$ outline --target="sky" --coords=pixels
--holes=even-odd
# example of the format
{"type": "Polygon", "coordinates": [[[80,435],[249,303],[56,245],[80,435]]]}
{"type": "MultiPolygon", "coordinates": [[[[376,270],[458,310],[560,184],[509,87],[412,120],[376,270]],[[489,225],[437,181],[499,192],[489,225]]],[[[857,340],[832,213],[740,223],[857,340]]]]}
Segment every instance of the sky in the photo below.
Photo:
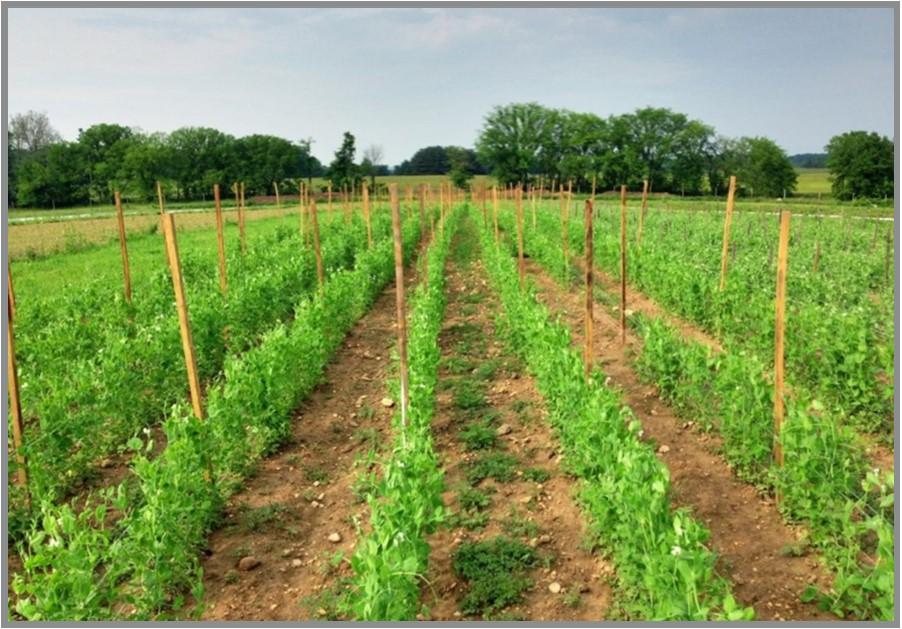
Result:
{"type": "Polygon", "coordinates": [[[386,164],[396,165],[425,145],[474,145],[485,116],[493,107],[513,102],[529,102],[606,116],[646,106],[667,107],[713,126],[721,136],[766,135],[792,153],[821,151],[832,135],[858,128],[894,137],[894,15],[892,9],[809,8],[805,9],[661,8],[502,9],[374,8],[187,9],[189,8],[7,9],[8,114],[33,110],[45,112],[64,139],[76,139],[79,128],[110,121],[152,132],[168,132],[183,126],[210,126],[237,136],[263,132],[296,141],[312,137],[314,154],[328,164],[347,129],[357,137],[358,154],[370,144],[383,147],[386,164]]]}

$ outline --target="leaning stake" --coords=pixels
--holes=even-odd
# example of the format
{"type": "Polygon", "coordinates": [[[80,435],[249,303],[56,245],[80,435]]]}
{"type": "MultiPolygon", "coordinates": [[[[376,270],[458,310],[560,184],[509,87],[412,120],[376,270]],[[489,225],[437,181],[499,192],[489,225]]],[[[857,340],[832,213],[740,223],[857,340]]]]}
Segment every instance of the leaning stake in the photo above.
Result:
{"type": "Polygon", "coordinates": [[[320,242],[318,223],[318,213],[315,198],[311,201],[310,208],[310,217],[313,235],[314,250],[316,262],[318,285],[321,291],[324,285],[324,273],[320,242]]]}
{"type": "Polygon", "coordinates": [[[727,256],[729,247],[730,233],[734,203],[736,180],[736,176],[730,176],[726,213],[724,223],[720,283],[719,287],[722,292],[725,288],[726,283],[727,261],[727,256]]]}
{"type": "Polygon", "coordinates": [[[132,296],[130,276],[130,271],[126,239],[126,235],[123,211],[121,201],[120,193],[117,189],[114,194],[121,254],[123,268],[124,290],[125,299],[129,303],[131,303],[132,296]]]}
{"type": "Polygon", "coordinates": [[[638,222],[637,235],[637,245],[641,245],[642,235],[643,233],[644,217],[647,208],[648,194],[648,181],[647,179],[643,181],[643,187],[642,200],[638,222]]]}
{"type": "Polygon", "coordinates": [[[390,189],[394,247],[395,266],[396,300],[398,335],[398,347],[400,366],[400,380],[402,439],[406,446],[406,435],[408,392],[407,337],[405,309],[405,296],[401,223],[397,184],[391,184],[390,189]]]}
{"type": "Polygon", "coordinates": [[[197,419],[203,419],[203,411],[199,379],[197,371],[195,353],[182,274],[180,264],[176,235],[174,215],[167,213],[163,218],[164,234],[173,284],[179,321],[185,364],[187,371],[190,394],[194,414],[197,419]]]}
{"type": "Polygon", "coordinates": [[[783,467],[783,452],[781,440],[781,433],[784,416],[784,402],[783,398],[784,384],[784,335],[785,315],[786,279],[791,211],[783,210],[780,217],[780,227],[777,272],[775,326],[775,352],[774,361],[775,367],[774,390],[774,458],[779,467],[783,467]]]}
{"type": "Polygon", "coordinates": [[[21,407],[19,392],[18,374],[15,353],[15,344],[13,328],[14,322],[14,302],[12,284],[11,270],[8,265],[8,302],[7,315],[8,393],[10,400],[10,409],[12,416],[13,444],[17,466],[17,483],[26,491],[26,502],[28,498],[28,477],[25,456],[22,451],[23,443],[23,427],[21,407]]]}
{"type": "Polygon", "coordinates": [[[523,223],[522,189],[518,186],[515,192],[516,214],[518,237],[518,259],[519,281],[520,289],[523,290],[525,283],[525,269],[524,246],[523,223]]]}
{"type": "Polygon", "coordinates": [[[219,183],[216,183],[213,188],[215,207],[215,214],[217,233],[218,257],[220,285],[221,292],[224,297],[227,293],[227,276],[225,250],[223,218],[219,183]]]}
{"type": "Polygon", "coordinates": [[[245,186],[244,182],[240,182],[240,201],[238,211],[238,218],[240,242],[241,250],[242,254],[245,254],[247,249],[246,242],[245,215],[245,186]]]}

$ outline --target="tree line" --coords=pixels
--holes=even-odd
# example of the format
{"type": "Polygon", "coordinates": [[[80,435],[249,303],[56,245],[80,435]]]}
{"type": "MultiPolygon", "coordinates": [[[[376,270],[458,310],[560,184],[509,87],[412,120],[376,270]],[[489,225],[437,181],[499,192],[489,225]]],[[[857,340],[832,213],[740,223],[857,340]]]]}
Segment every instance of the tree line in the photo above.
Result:
{"type": "MultiPolygon", "coordinates": [[[[243,181],[248,195],[272,194],[274,181],[292,192],[300,180],[326,176],[337,191],[368,178],[373,188],[379,175],[446,175],[463,189],[474,174],[491,174],[503,184],[524,183],[572,181],[577,190],[587,190],[594,182],[598,190],[614,189],[623,183],[635,189],[648,179],[652,191],[687,195],[724,194],[730,174],[737,175],[740,195],[775,197],[793,194],[797,177],[791,159],[773,140],[763,137],[729,138],[717,135],[712,126],[665,108],[647,108],[603,118],[594,114],[547,108],[536,103],[516,103],[494,108],[486,117],[474,149],[457,146],[427,146],[393,169],[382,163],[382,147],[369,145],[358,164],[355,136],[347,131],[331,163],[326,166],[311,153],[311,139],[295,142],[269,135],[233,136],[209,127],[185,127],[168,134],[150,133],[117,124],[99,124],[80,130],[75,141],[62,141],[45,114],[30,112],[11,116],[8,133],[9,201],[11,206],[54,207],[111,202],[112,192],[119,189],[128,200],[154,199],[156,181],[162,181],[169,197],[181,200],[208,200],[213,184],[243,181]]],[[[874,133],[855,131],[832,137],[826,148],[825,165],[830,169],[833,195],[839,199],[884,198],[894,194],[893,141],[874,133]]]]}

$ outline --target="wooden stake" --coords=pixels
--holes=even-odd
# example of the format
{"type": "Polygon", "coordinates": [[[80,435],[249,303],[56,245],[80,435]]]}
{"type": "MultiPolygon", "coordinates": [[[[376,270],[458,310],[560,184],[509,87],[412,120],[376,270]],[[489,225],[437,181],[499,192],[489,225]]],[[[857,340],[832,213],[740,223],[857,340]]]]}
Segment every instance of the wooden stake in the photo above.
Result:
{"type": "Polygon", "coordinates": [[[320,238],[318,224],[318,214],[315,197],[310,204],[310,217],[313,235],[314,250],[316,261],[318,285],[321,291],[324,285],[324,272],[320,244],[320,238]]]}
{"type": "Polygon", "coordinates": [[[281,210],[281,203],[278,182],[274,181],[273,183],[276,199],[277,205],[277,209],[281,210]]]}
{"type": "Polygon", "coordinates": [[[885,283],[889,283],[890,278],[891,262],[893,258],[893,236],[892,225],[887,230],[885,256],[885,267],[884,271],[885,279],[885,283]]]}
{"type": "Polygon", "coordinates": [[[118,190],[114,192],[114,198],[117,216],[118,231],[119,235],[121,256],[123,268],[124,290],[125,299],[130,304],[132,300],[129,259],[128,256],[123,209],[122,209],[120,192],[118,190]]]}
{"type": "Polygon", "coordinates": [[[812,273],[815,274],[818,272],[820,256],[821,256],[821,248],[820,244],[819,239],[816,241],[816,245],[815,252],[812,267],[812,273]]]}
{"type": "Polygon", "coordinates": [[[648,181],[647,179],[643,181],[642,203],[639,216],[637,234],[637,245],[641,245],[642,235],[643,233],[644,217],[647,208],[648,192],[648,181]]]}
{"type": "Polygon", "coordinates": [[[164,233],[173,283],[180,328],[183,350],[193,411],[196,418],[203,419],[203,411],[199,379],[196,364],[195,353],[183,280],[180,264],[177,242],[174,215],[166,214],[163,221],[164,227],[164,233]]]}
{"type": "Polygon", "coordinates": [[[246,242],[245,215],[245,183],[241,182],[239,186],[240,188],[240,200],[238,212],[238,218],[240,241],[241,250],[242,254],[245,254],[247,249],[246,242]]]}
{"type": "Polygon", "coordinates": [[[15,302],[13,288],[11,270],[8,263],[8,279],[7,284],[8,294],[7,315],[8,393],[10,400],[10,411],[12,415],[13,443],[17,465],[17,483],[26,491],[26,501],[29,501],[28,490],[28,476],[25,456],[22,450],[24,433],[20,397],[17,366],[15,354],[14,323],[15,302]]]}
{"type": "Polygon", "coordinates": [[[215,215],[217,234],[218,256],[220,286],[221,292],[224,297],[227,293],[227,275],[223,217],[219,183],[213,185],[213,189],[215,208],[215,215]]]}
{"type": "Polygon", "coordinates": [[[493,198],[493,217],[494,229],[495,241],[497,245],[500,241],[500,237],[498,217],[498,193],[497,186],[493,186],[492,194],[493,198]]]}
{"type": "Polygon", "coordinates": [[[721,273],[719,290],[723,291],[726,285],[727,259],[734,203],[734,199],[736,183],[736,176],[731,176],[729,182],[729,187],[727,201],[727,207],[724,222],[722,252],[721,273]]]}
{"type": "Polygon", "coordinates": [[[421,230],[425,230],[425,185],[421,185],[419,188],[419,206],[420,228],[421,230]]]}
{"type": "Polygon", "coordinates": [[[621,275],[621,308],[620,312],[621,334],[621,340],[622,344],[626,345],[626,297],[627,293],[626,289],[627,279],[627,240],[626,235],[627,213],[627,186],[621,185],[621,219],[620,223],[621,239],[621,263],[620,267],[621,275]]]}
{"type": "Polygon", "coordinates": [[[572,190],[572,179],[568,181],[568,185],[566,207],[567,217],[569,221],[571,214],[572,190]]]}
{"type": "Polygon", "coordinates": [[[531,190],[531,200],[532,222],[532,226],[535,230],[537,226],[536,197],[536,189],[533,187],[531,190]]]}
{"type": "Polygon", "coordinates": [[[786,287],[786,280],[791,211],[783,210],[780,217],[780,227],[778,257],[776,292],[774,363],[775,367],[774,390],[774,456],[776,463],[779,467],[783,466],[783,452],[781,440],[781,433],[784,416],[784,338],[786,287]]]}
{"type": "Polygon", "coordinates": [[[592,365],[593,331],[594,302],[593,283],[594,250],[593,231],[594,204],[592,200],[586,200],[584,212],[585,234],[585,332],[584,361],[585,373],[587,381],[591,373],[592,365]]]}
{"type": "Polygon", "coordinates": [[[363,212],[367,231],[368,247],[372,248],[373,243],[370,210],[370,204],[368,187],[365,181],[362,185],[362,196],[363,212]]]}
{"type": "Polygon", "coordinates": [[[306,196],[305,192],[305,184],[302,182],[299,183],[299,225],[300,235],[304,243],[306,243],[305,214],[305,200],[306,196]]]}
{"type": "Polygon", "coordinates": [[[351,219],[350,194],[348,186],[343,186],[344,213],[344,217],[345,223],[350,223],[351,219]]]}
{"type": "Polygon", "coordinates": [[[483,186],[480,192],[482,209],[483,221],[483,227],[486,228],[488,227],[487,212],[487,190],[485,186],[483,186]]]}
{"type": "Polygon", "coordinates": [[[564,281],[569,283],[569,273],[570,269],[569,256],[569,230],[568,226],[569,212],[569,199],[565,206],[564,197],[565,193],[562,185],[559,189],[561,197],[560,212],[561,228],[562,248],[564,264],[564,281]]]}
{"type": "Polygon", "coordinates": [[[327,191],[328,201],[327,210],[327,214],[330,221],[332,220],[332,202],[333,198],[332,189],[332,181],[328,182],[327,191]]]}
{"type": "Polygon", "coordinates": [[[591,194],[591,198],[593,205],[593,209],[596,195],[596,175],[597,174],[593,173],[592,180],[591,194]]]}
{"type": "Polygon", "coordinates": [[[158,199],[158,203],[160,214],[163,215],[165,211],[164,199],[160,181],[156,181],[156,190],[158,199]]]}
{"type": "Polygon", "coordinates": [[[521,292],[525,287],[525,268],[523,222],[522,193],[522,189],[518,186],[515,192],[516,213],[518,236],[518,259],[519,281],[521,292]]]}
{"type": "MultiPolygon", "coordinates": [[[[407,422],[408,391],[407,334],[405,307],[405,294],[401,222],[397,184],[391,184],[390,189],[395,265],[396,303],[398,334],[398,347],[400,366],[401,401],[400,402],[402,427],[406,429],[407,422]]],[[[406,444],[406,430],[401,434],[406,444]]]]}

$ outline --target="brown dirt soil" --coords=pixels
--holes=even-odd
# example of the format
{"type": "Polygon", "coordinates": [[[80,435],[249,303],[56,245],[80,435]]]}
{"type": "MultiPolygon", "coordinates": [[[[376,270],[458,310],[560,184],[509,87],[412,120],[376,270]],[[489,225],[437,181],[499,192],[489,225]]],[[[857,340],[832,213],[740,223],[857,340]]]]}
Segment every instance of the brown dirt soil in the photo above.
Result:
{"type": "MultiPolygon", "coordinates": [[[[620,344],[619,315],[596,305],[594,348],[595,363],[607,374],[610,385],[620,390],[624,402],[642,423],[645,439],[659,445],[658,455],[670,470],[674,507],[687,506],[711,531],[710,545],[719,555],[718,571],[732,581],[734,594],[742,604],[754,607],[757,620],[827,620],[835,617],[820,611],[815,605],[801,602],[800,595],[810,583],[827,588],[830,580],[816,555],[809,553],[803,542],[804,530],[786,525],[771,498],[759,495],[755,488],[736,479],[728,466],[717,453],[718,438],[695,431],[658,397],[656,386],[643,384],[632,367],[631,357],[638,345],[638,339],[628,331],[626,348],[620,344]]],[[[568,322],[576,344],[582,346],[584,301],[579,291],[565,291],[532,261],[526,267],[539,288],[539,298],[568,322]]]]}
{"type": "MultiPolygon", "coordinates": [[[[351,574],[347,561],[329,562],[339,551],[349,558],[356,544],[355,518],[365,519],[366,505],[355,500],[353,486],[362,470],[354,463],[389,435],[392,409],[383,406],[384,382],[396,334],[394,282],[386,288],[370,310],[353,328],[325,372],[324,382],[296,412],[291,440],[276,454],[260,463],[256,474],[227,503],[223,526],[209,537],[209,555],[203,560],[205,596],[204,620],[287,620],[316,619],[319,610],[309,609],[303,600],[327,592],[334,580],[351,574]],[[249,571],[238,568],[240,558],[250,556],[260,563],[249,571]],[[328,541],[332,533],[340,534],[340,542],[328,541]]],[[[410,268],[405,276],[405,284],[414,284],[415,275],[410,268]]]]}
{"type": "MultiPolygon", "coordinates": [[[[491,320],[497,305],[487,285],[478,262],[470,267],[461,266],[449,268],[447,315],[440,338],[442,358],[464,358],[477,365],[493,360],[499,367],[493,377],[485,382],[487,406],[471,416],[455,407],[451,390],[439,390],[433,430],[436,449],[444,463],[446,487],[445,504],[456,513],[460,512],[456,491],[465,485],[466,464],[488,450],[467,452],[457,434],[468,421],[492,411],[500,414],[493,427],[510,426],[511,432],[498,438],[498,446],[519,460],[518,476],[510,483],[500,483],[487,478],[476,486],[491,493],[491,505],[484,510],[489,520],[482,530],[469,530],[458,525],[441,529],[428,540],[432,550],[428,580],[431,586],[424,586],[422,600],[430,610],[430,620],[464,619],[458,607],[467,590],[467,583],[455,575],[452,566],[453,557],[462,542],[488,540],[504,534],[537,548],[540,555],[550,558],[549,567],[537,566],[529,574],[535,584],[523,594],[523,602],[504,611],[505,617],[529,620],[603,620],[611,597],[606,578],[613,573],[607,562],[580,547],[584,532],[581,514],[570,494],[575,482],[559,469],[560,453],[545,417],[542,401],[531,378],[520,372],[519,362],[510,356],[496,336],[491,320]],[[514,516],[522,524],[531,519],[537,530],[513,537],[504,529],[514,516]],[[474,351],[466,352],[459,344],[462,330],[476,330],[485,343],[474,342],[474,351]],[[547,471],[552,476],[541,484],[522,477],[524,470],[531,467],[547,471]],[[561,591],[555,595],[548,590],[551,583],[560,583],[561,591]]],[[[480,381],[472,372],[455,377],[443,364],[440,382],[463,380],[480,381]]]]}

